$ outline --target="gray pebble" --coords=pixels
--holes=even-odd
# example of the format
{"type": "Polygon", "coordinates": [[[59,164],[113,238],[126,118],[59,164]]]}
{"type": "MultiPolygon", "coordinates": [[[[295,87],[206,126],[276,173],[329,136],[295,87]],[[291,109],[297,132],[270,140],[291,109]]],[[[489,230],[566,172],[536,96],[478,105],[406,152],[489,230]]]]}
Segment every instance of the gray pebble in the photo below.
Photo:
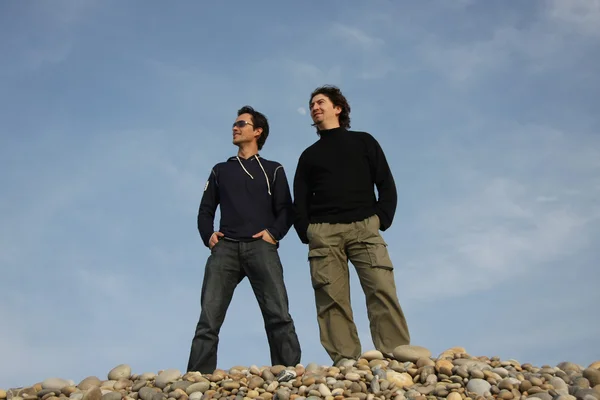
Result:
{"type": "Polygon", "coordinates": [[[117,392],[108,392],[102,396],[102,400],[121,400],[123,396],[122,395],[121,393],[117,392]]]}
{"type": "Polygon", "coordinates": [[[490,394],[491,384],[483,379],[479,379],[475,378],[476,379],[471,379],[467,385],[467,390],[471,392],[475,393],[481,396],[485,396],[490,394]]]}

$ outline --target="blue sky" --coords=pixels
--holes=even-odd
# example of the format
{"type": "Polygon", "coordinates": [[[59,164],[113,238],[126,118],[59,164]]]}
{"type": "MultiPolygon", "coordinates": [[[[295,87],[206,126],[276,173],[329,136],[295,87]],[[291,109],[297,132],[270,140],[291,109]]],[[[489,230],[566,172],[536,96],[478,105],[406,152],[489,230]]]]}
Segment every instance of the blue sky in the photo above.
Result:
{"type": "MultiPolygon", "coordinates": [[[[62,1],[0,2],[0,271],[0,387],[27,386],[52,375],[77,381],[93,374],[103,378],[114,365],[128,362],[136,373],[172,368],[185,370],[192,336],[199,313],[199,294],[208,251],[202,244],[196,229],[197,209],[211,166],[236,153],[229,131],[238,108],[248,103],[268,115],[272,130],[261,155],[281,162],[291,182],[300,153],[317,139],[306,110],[311,90],[325,83],[340,85],[352,105],[352,128],[371,132],[384,148],[398,186],[399,202],[393,226],[383,234],[393,259],[399,298],[406,314],[414,344],[428,347],[435,356],[451,346],[464,346],[469,353],[550,365],[566,360],[586,365],[600,358],[599,268],[600,216],[600,125],[598,109],[600,86],[600,0],[474,1],[352,1],[256,2],[62,1]]],[[[219,367],[270,363],[261,314],[246,279],[237,289],[221,332],[219,367]]],[[[319,342],[306,248],[291,229],[280,249],[294,319],[303,350],[302,362],[331,363],[319,342]]],[[[362,292],[352,272],[352,301],[364,351],[372,348],[362,292]]]]}

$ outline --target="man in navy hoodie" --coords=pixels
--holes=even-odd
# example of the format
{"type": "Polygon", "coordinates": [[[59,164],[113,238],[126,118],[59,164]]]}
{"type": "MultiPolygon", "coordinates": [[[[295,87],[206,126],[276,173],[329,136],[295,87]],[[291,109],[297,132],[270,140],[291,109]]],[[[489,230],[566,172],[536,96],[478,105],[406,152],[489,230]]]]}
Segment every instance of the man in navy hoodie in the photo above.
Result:
{"type": "Polygon", "coordinates": [[[248,278],[262,312],[269,345],[272,365],[294,366],[300,362],[301,351],[293,320],[289,313],[288,298],[283,276],[283,270],[278,253],[278,242],[286,235],[294,220],[292,200],[286,175],[281,164],[261,158],[258,152],[262,148],[269,134],[269,126],[266,116],[246,105],[239,110],[232,128],[233,142],[238,148],[237,155],[214,166],[205,185],[198,215],[198,229],[203,242],[212,251],[206,264],[201,294],[201,312],[192,343],[187,370],[210,374],[216,369],[217,361],[218,336],[235,289],[244,277],[248,278]],[[216,208],[221,205],[220,227],[216,232],[213,225],[216,208]]]}

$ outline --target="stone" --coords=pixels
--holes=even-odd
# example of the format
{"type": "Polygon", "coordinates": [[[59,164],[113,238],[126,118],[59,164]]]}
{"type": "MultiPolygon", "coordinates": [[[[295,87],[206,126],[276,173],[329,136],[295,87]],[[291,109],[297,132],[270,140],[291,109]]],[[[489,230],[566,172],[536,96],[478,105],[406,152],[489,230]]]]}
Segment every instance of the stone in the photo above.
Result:
{"type": "Polygon", "coordinates": [[[414,385],[413,379],[411,375],[407,373],[401,373],[394,371],[387,370],[387,380],[391,383],[395,384],[396,388],[401,389],[410,386],[414,385]]]}
{"type": "Polygon", "coordinates": [[[142,400],[152,400],[152,398],[157,391],[156,389],[149,387],[144,387],[140,389],[138,393],[138,397],[142,400]]]}
{"type": "Polygon", "coordinates": [[[600,369],[590,368],[588,368],[583,371],[583,377],[585,377],[589,382],[591,387],[593,387],[597,385],[600,385],[600,369]]]}
{"type": "Polygon", "coordinates": [[[421,346],[409,345],[400,345],[393,350],[393,355],[396,360],[403,362],[409,361],[412,362],[416,362],[420,358],[427,358],[431,357],[431,352],[426,348],[421,346]]]}
{"type": "Polygon", "coordinates": [[[450,392],[446,398],[448,400],[462,400],[462,398],[460,394],[456,392],[450,392]]]}
{"type": "Polygon", "coordinates": [[[129,365],[125,364],[120,364],[112,369],[108,374],[108,379],[110,380],[114,380],[116,381],[120,379],[125,378],[129,379],[131,375],[131,368],[129,365]]]}
{"type": "Polygon", "coordinates": [[[92,388],[87,390],[84,394],[82,399],[85,400],[101,400],[102,398],[102,393],[99,387],[94,387],[92,388]]]}
{"type": "Polygon", "coordinates": [[[122,378],[115,383],[114,388],[114,389],[118,391],[119,390],[125,389],[133,386],[133,382],[130,379],[122,378]]]}
{"type": "Polygon", "coordinates": [[[320,385],[319,383],[318,389],[319,393],[324,397],[333,395],[327,385],[326,385],[322,383],[320,385]]]}
{"type": "Polygon", "coordinates": [[[349,380],[350,381],[358,381],[360,380],[360,376],[358,373],[354,372],[350,372],[345,375],[345,379],[349,380]]]}
{"type": "Polygon", "coordinates": [[[600,369],[600,360],[593,362],[588,366],[588,368],[595,369],[600,369]]]}
{"type": "Polygon", "coordinates": [[[77,386],[80,390],[87,390],[93,387],[100,387],[102,383],[100,379],[95,376],[89,376],[82,380],[77,386]]]}
{"type": "Polygon", "coordinates": [[[306,372],[320,372],[321,369],[319,365],[315,363],[310,363],[306,366],[305,371],[306,372]]]}
{"type": "Polygon", "coordinates": [[[557,392],[558,393],[562,395],[568,395],[568,386],[566,382],[562,379],[558,377],[553,377],[548,381],[557,392]]]}
{"type": "MultiPolygon", "coordinates": [[[[57,396],[60,396],[60,393],[64,394],[66,396],[70,396],[71,394],[76,392],[80,390],[75,386],[71,385],[68,386],[64,387],[63,387],[60,392],[57,396]]],[[[39,393],[38,391],[38,395],[39,397],[39,393]]]]}
{"type": "Polygon", "coordinates": [[[282,371],[286,369],[287,368],[283,365],[275,365],[270,368],[270,372],[275,376],[276,376],[282,371]]]}
{"type": "Polygon", "coordinates": [[[168,369],[161,372],[156,378],[154,383],[156,387],[163,389],[170,383],[180,378],[181,374],[180,370],[176,369],[168,369]]]}
{"type": "Polygon", "coordinates": [[[138,379],[141,380],[146,380],[146,381],[155,379],[156,378],[156,374],[152,372],[145,372],[140,375],[138,379]]]}
{"type": "Polygon", "coordinates": [[[70,386],[70,382],[64,379],[58,378],[48,378],[43,381],[41,385],[42,389],[56,389],[60,391],[61,389],[65,387],[70,386]]]}
{"type": "Polygon", "coordinates": [[[520,384],[519,388],[520,392],[524,392],[528,391],[533,387],[532,383],[528,380],[523,380],[520,384]]]}
{"type": "Polygon", "coordinates": [[[376,360],[380,360],[384,359],[384,357],[380,350],[371,350],[363,353],[360,357],[365,359],[369,361],[376,360]]]}
{"type": "Polygon", "coordinates": [[[192,384],[185,389],[186,392],[190,397],[192,393],[199,392],[205,393],[203,392],[207,391],[210,387],[210,382],[207,380],[203,378],[204,380],[192,384]]]}
{"type": "Polygon", "coordinates": [[[435,370],[439,373],[446,374],[444,375],[451,376],[452,374],[452,370],[454,366],[452,362],[448,360],[438,360],[435,364],[435,370]]]}
{"type": "Polygon", "coordinates": [[[279,388],[275,393],[274,400],[289,400],[291,392],[290,391],[288,388],[279,388]]]}
{"type": "Polygon", "coordinates": [[[275,378],[274,374],[269,370],[271,369],[266,369],[262,371],[261,375],[264,380],[264,381],[269,382],[273,381],[275,378]]]}
{"type": "Polygon", "coordinates": [[[505,378],[509,376],[509,374],[508,370],[502,367],[499,367],[492,369],[492,373],[493,372],[498,375],[501,379],[505,378]]]}
{"type": "Polygon", "coordinates": [[[251,389],[256,389],[262,387],[262,386],[265,382],[265,381],[262,377],[258,376],[254,375],[256,376],[252,376],[248,381],[248,388],[251,389]]]}
{"type": "Polygon", "coordinates": [[[107,393],[102,395],[102,396],[101,400],[121,400],[122,398],[122,394],[118,392],[109,392],[107,393]]]}
{"type": "Polygon", "coordinates": [[[471,379],[468,383],[466,387],[469,392],[473,392],[480,396],[490,396],[491,384],[483,379],[474,378],[476,379],[471,379]]]}
{"type": "Polygon", "coordinates": [[[566,372],[570,371],[579,372],[577,373],[582,372],[582,368],[578,365],[571,362],[562,362],[557,365],[559,369],[566,372]]]}
{"type": "Polygon", "coordinates": [[[142,380],[138,380],[132,387],[132,391],[135,392],[139,392],[140,389],[144,387],[148,384],[148,381],[142,380]]]}
{"type": "Polygon", "coordinates": [[[503,379],[497,385],[499,389],[504,390],[511,390],[515,387],[514,386],[513,382],[509,379],[503,379]]]}
{"type": "Polygon", "coordinates": [[[279,382],[277,381],[273,381],[267,386],[266,391],[269,392],[274,393],[277,388],[278,388],[279,384],[279,382]]]}

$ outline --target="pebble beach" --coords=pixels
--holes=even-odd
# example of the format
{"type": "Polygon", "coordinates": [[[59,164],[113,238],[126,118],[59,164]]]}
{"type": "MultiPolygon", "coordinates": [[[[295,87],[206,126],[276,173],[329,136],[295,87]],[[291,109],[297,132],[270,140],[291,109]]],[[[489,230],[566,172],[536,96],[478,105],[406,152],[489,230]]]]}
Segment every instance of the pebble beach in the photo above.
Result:
{"type": "Polygon", "coordinates": [[[65,377],[51,377],[27,387],[11,388],[0,388],[0,400],[207,400],[211,399],[244,400],[434,400],[442,399],[455,400],[469,399],[532,400],[600,400],[600,360],[585,366],[565,361],[554,366],[546,365],[536,366],[510,359],[502,361],[499,357],[472,356],[462,347],[451,348],[434,357],[428,349],[420,346],[407,345],[397,347],[392,354],[384,355],[376,350],[367,351],[357,360],[343,360],[335,366],[311,363],[292,366],[233,366],[228,369],[218,369],[209,375],[196,372],[183,373],[176,369],[136,373],[126,364],[117,365],[103,377],[90,376],[77,383],[65,377]]]}

